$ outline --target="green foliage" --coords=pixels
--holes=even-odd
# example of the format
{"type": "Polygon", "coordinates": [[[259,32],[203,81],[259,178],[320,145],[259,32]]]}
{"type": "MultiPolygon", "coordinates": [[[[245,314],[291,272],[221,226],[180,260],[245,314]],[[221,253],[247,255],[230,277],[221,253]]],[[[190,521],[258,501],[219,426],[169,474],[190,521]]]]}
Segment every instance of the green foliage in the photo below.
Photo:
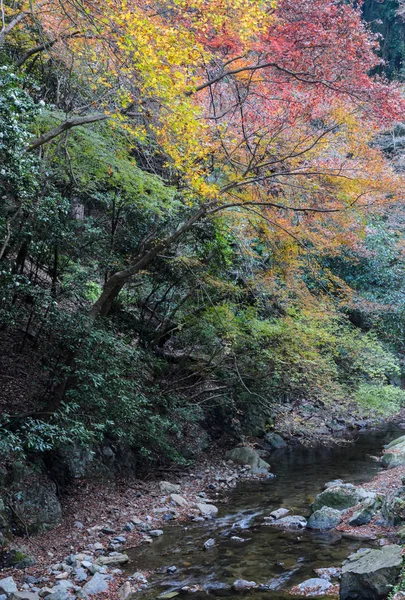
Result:
{"type": "Polygon", "coordinates": [[[405,390],[388,385],[381,385],[361,384],[357,390],[354,397],[355,401],[362,407],[384,417],[388,417],[398,413],[405,404],[405,390]]]}
{"type": "Polygon", "coordinates": [[[238,403],[243,399],[250,404],[255,401],[252,394],[271,403],[302,398],[317,398],[325,401],[342,398],[350,392],[350,386],[356,386],[362,381],[372,381],[376,383],[387,383],[388,379],[400,375],[399,361],[371,334],[364,334],[342,318],[328,314],[315,316],[309,312],[292,311],[283,318],[261,319],[256,308],[242,309],[236,305],[224,304],[208,308],[205,313],[187,334],[204,341],[208,347],[221,341],[223,348],[221,368],[221,378],[232,379],[232,386],[238,403]]]}

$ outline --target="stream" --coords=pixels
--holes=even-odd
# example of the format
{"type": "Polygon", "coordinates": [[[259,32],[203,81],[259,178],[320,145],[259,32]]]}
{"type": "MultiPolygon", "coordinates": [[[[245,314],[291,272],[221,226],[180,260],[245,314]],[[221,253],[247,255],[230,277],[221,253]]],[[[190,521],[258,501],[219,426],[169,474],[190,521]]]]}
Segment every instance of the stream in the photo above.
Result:
{"type": "Polygon", "coordinates": [[[289,508],[291,513],[308,517],[310,513],[310,504],[328,481],[336,479],[358,484],[371,480],[382,468],[371,456],[380,455],[383,446],[405,432],[396,425],[390,424],[378,429],[358,432],[351,443],[330,448],[320,447],[309,449],[299,447],[287,448],[273,452],[270,460],[275,479],[240,482],[235,489],[225,492],[227,502],[219,505],[219,518],[203,522],[168,525],[163,536],[150,545],[145,545],[128,552],[130,556],[129,568],[132,573],[137,570],[156,570],[150,580],[151,587],[142,594],[143,598],[155,598],[161,594],[177,591],[184,586],[200,585],[204,591],[192,594],[193,598],[207,598],[207,591],[213,596],[225,595],[229,598],[240,598],[240,594],[224,588],[240,578],[268,585],[268,590],[255,590],[255,598],[261,599],[284,600],[291,597],[288,592],[291,587],[315,576],[314,568],[339,567],[349,554],[365,547],[377,547],[377,542],[345,538],[337,531],[317,532],[312,530],[288,531],[264,524],[263,517],[279,507],[289,508]],[[213,537],[217,543],[211,550],[203,551],[203,543],[213,537]],[[243,537],[244,543],[232,541],[231,536],[243,537]],[[167,567],[175,566],[177,570],[172,574],[167,574],[167,567]]]}

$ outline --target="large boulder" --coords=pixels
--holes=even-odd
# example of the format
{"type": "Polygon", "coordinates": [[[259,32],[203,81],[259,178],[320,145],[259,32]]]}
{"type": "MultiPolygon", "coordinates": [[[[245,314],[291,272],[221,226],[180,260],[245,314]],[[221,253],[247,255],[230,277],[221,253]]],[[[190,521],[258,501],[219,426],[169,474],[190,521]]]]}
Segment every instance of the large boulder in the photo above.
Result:
{"type": "Polygon", "coordinates": [[[313,512],[320,510],[324,506],[341,511],[356,505],[359,501],[360,496],[358,490],[351,484],[340,484],[338,485],[329,487],[318,495],[312,505],[313,512]]]}
{"type": "Polygon", "coordinates": [[[240,465],[249,465],[253,469],[269,469],[270,465],[266,461],[262,460],[257,452],[252,448],[248,446],[243,446],[241,447],[237,447],[231,450],[226,453],[226,459],[240,465]]]}
{"type": "Polygon", "coordinates": [[[402,564],[402,560],[401,547],[397,545],[388,545],[380,549],[359,551],[351,556],[343,563],[340,590],[340,600],[382,600],[386,598],[400,573],[402,564]]]}
{"type": "Polygon", "coordinates": [[[405,436],[401,436],[386,446],[386,451],[382,457],[381,463],[385,468],[390,469],[399,466],[405,465],[405,436]]]}
{"type": "Polygon", "coordinates": [[[396,446],[401,445],[405,445],[405,435],[402,436],[393,440],[387,445],[385,447],[386,449],[390,449],[395,447],[396,446]]]}
{"type": "Polygon", "coordinates": [[[165,481],[161,481],[159,484],[159,488],[161,492],[161,493],[169,495],[172,494],[180,494],[181,490],[181,486],[180,485],[165,481]]]}
{"type": "Polygon", "coordinates": [[[396,467],[405,465],[405,447],[399,446],[394,448],[395,451],[391,452],[387,452],[383,454],[381,461],[382,466],[388,469],[394,468],[396,467]]]}
{"type": "Polygon", "coordinates": [[[309,529],[329,530],[337,526],[341,521],[341,511],[325,506],[322,507],[322,508],[314,512],[310,517],[307,525],[309,529]]]}
{"type": "Polygon", "coordinates": [[[26,536],[43,532],[51,529],[61,523],[62,509],[57,494],[57,489],[55,483],[48,478],[44,473],[34,471],[28,468],[23,468],[19,479],[14,481],[9,487],[6,499],[6,505],[11,516],[13,529],[17,534],[26,536]]]}
{"type": "Polygon", "coordinates": [[[278,434],[273,432],[270,432],[265,435],[264,440],[264,444],[272,449],[276,449],[283,448],[287,446],[287,444],[283,438],[278,434]]]}

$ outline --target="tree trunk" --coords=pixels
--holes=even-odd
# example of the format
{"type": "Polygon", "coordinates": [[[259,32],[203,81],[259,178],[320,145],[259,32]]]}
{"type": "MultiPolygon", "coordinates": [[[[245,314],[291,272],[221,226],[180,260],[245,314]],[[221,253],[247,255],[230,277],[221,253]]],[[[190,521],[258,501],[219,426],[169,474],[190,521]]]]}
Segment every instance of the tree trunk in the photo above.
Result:
{"type": "MultiPolygon", "coordinates": [[[[100,296],[90,309],[87,321],[86,328],[90,332],[95,322],[98,318],[107,316],[111,308],[112,304],[128,281],[135,275],[149,266],[161,251],[168,248],[193,227],[195,223],[201,220],[207,213],[208,206],[203,205],[195,214],[172,234],[159,241],[150,242],[143,252],[134,258],[132,265],[110,276],[107,280],[100,296]]],[[[68,368],[70,372],[56,387],[51,400],[41,414],[49,418],[60,406],[68,389],[75,385],[76,381],[75,368],[75,363],[80,347],[73,350],[69,350],[65,357],[64,366],[68,368]]]]}

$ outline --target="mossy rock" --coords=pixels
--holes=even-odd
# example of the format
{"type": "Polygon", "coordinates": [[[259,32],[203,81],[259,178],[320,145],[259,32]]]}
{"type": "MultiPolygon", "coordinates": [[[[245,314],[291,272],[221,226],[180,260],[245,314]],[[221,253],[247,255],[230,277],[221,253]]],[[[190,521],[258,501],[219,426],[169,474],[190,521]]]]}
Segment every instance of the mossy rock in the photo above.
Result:
{"type": "Polygon", "coordinates": [[[359,495],[355,487],[350,484],[341,484],[341,485],[330,487],[319,494],[312,505],[313,512],[320,510],[323,507],[329,507],[341,511],[356,505],[359,501],[359,495]]]}
{"type": "Polygon", "coordinates": [[[394,468],[396,467],[405,465],[405,448],[402,444],[394,448],[396,452],[386,452],[383,456],[381,462],[382,466],[388,469],[394,468]],[[403,448],[400,452],[399,450],[403,448]]]}
{"type": "Polygon", "coordinates": [[[387,445],[385,447],[386,449],[390,449],[399,445],[405,445],[405,435],[402,436],[392,441],[387,445]]]}
{"type": "Polygon", "coordinates": [[[251,447],[246,446],[244,447],[238,447],[231,450],[226,453],[226,459],[236,463],[240,465],[250,465],[252,469],[269,469],[270,465],[266,461],[262,460],[257,452],[251,447]]]}

